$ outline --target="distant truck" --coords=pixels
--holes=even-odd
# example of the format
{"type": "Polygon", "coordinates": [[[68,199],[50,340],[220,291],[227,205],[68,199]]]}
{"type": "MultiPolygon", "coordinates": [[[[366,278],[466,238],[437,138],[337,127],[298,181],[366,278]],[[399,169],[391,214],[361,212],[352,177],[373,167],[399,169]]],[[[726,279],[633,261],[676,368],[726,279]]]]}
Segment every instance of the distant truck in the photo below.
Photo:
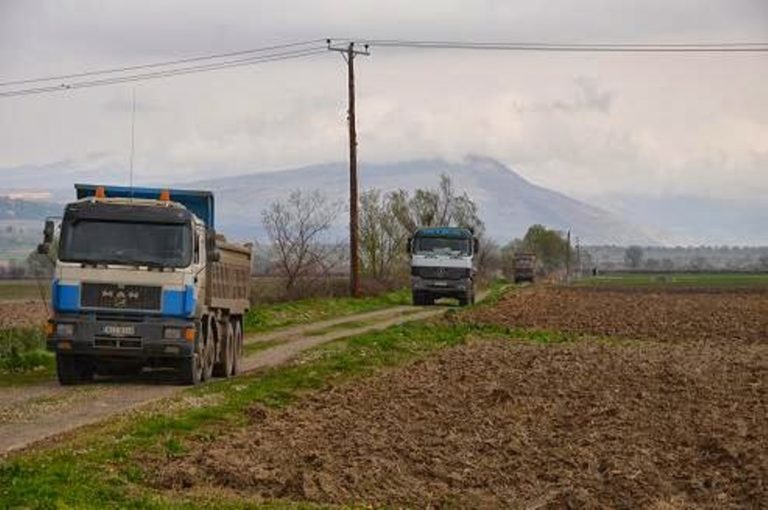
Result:
{"type": "MultiPolygon", "coordinates": [[[[214,231],[214,198],[211,192],[86,185],[75,185],[78,200],[65,206],[59,239],[52,288],[53,317],[48,324],[47,348],[55,353],[58,380],[64,386],[91,380],[95,374],[139,373],[144,367],[175,369],[182,384],[194,385],[215,376],[228,377],[239,372],[243,350],[243,318],[249,307],[249,283],[252,246],[231,244],[214,231]]],[[[54,223],[48,220],[45,227],[44,242],[37,248],[40,253],[53,253],[54,223]]]]}
{"type": "Polygon", "coordinates": [[[408,252],[410,256],[413,304],[418,305],[432,305],[436,299],[444,297],[457,298],[461,307],[475,302],[476,255],[478,250],[478,241],[469,229],[452,227],[420,228],[408,242],[408,252]]]}
{"type": "Polygon", "coordinates": [[[514,257],[514,261],[513,278],[515,283],[528,282],[534,283],[536,272],[536,255],[532,253],[524,253],[516,253],[514,257]]]}

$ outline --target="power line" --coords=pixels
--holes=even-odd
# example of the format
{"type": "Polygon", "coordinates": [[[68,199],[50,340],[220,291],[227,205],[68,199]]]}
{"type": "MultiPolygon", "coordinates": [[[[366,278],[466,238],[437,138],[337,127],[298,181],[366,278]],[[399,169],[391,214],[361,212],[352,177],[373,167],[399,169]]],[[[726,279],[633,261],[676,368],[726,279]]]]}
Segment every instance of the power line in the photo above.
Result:
{"type": "MultiPolygon", "coordinates": [[[[306,57],[326,52],[327,46],[320,46],[322,42],[337,44],[341,42],[348,44],[353,39],[314,39],[251,49],[137,65],[87,71],[62,75],[0,82],[0,87],[91,77],[103,77],[96,79],[8,90],[0,93],[0,98],[47,93],[132,82],[220,70],[235,67],[306,57]],[[148,72],[124,74],[129,71],[155,69],[148,72]],[[231,57],[247,55],[243,58],[221,60],[231,57]]],[[[578,52],[645,53],[764,53],[768,52],[768,42],[669,43],[561,43],[539,42],[491,42],[435,40],[377,39],[359,41],[370,46],[415,49],[473,50],[488,51],[578,52]]]]}
{"type": "Polygon", "coordinates": [[[370,46],[399,48],[426,49],[488,50],[501,51],[580,52],[652,53],[686,53],[690,52],[707,53],[759,52],[768,52],[768,43],[752,42],[738,43],[734,42],[714,43],[595,43],[591,44],[573,43],[502,42],[447,41],[429,40],[410,40],[389,39],[385,40],[360,40],[370,46]]]}
{"type": "Polygon", "coordinates": [[[95,80],[74,82],[33,88],[17,89],[4,92],[0,92],[0,98],[57,92],[140,81],[213,71],[232,68],[306,57],[328,52],[325,46],[289,51],[256,57],[252,57],[186,67],[145,73],[112,77],[95,80]]]}
{"type": "Polygon", "coordinates": [[[144,69],[173,66],[195,62],[220,59],[225,58],[250,54],[260,53],[282,49],[313,45],[320,43],[325,42],[325,39],[310,40],[269,46],[245,50],[192,57],[153,63],[120,67],[80,72],[76,73],[53,76],[16,80],[0,82],[0,87],[5,86],[44,82],[48,81],[61,80],[108,74],[113,74],[144,69]]]}

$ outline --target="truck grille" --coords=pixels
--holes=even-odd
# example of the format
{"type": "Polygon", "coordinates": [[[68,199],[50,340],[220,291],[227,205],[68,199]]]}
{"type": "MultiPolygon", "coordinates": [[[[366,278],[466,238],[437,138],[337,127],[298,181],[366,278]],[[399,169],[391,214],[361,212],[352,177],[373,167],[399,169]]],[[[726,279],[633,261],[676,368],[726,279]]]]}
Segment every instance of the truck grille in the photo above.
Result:
{"type": "Polygon", "coordinates": [[[411,272],[412,276],[430,279],[455,280],[470,277],[470,268],[427,267],[412,267],[411,272]]]}
{"type": "Polygon", "coordinates": [[[136,310],[159,311],[161,307],[161,287],[99,283],[83,283],[81,287],[81,308],[95,308],[121,310],[136,310]]]}

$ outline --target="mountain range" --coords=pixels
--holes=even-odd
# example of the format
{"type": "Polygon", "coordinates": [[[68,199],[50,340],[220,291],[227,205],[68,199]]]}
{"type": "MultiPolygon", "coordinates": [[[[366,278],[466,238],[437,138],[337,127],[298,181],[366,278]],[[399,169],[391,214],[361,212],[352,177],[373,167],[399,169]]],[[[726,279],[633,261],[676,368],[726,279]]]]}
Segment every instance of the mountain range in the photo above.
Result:
{"type": "MultiPolygon", "coordinates": [[[[451,176],[456,190],[465,191],[477,204],[490,236],[502,243],[524,234],[529,225],[539,223],[560,230],[569,230],[584,244],[692,245],[697,244],[768,245],[768,209],[765,205],[689,196],[665,196],[655,197],[626,194],[598,195],[581,201],[535,184],[498,161],[483,156],[468,156],[462,160],[424,159],[384,164],[361,163],[359,167],[361,190],[376,188],[385,191],[437,187],[441,172],[451,176]]],[[[274,201],[283,199],[294,189],[319,190],[331,199],[346,203],[348,195],[348,167],[345,161],[270,172],[255,172],[246,168],[237,169],[238,175],[168,184],[176,187],[208,189],[217,193],[218,228],[234,238],[263,240],[267,237],[261,226],[261,211],[274,201]]],[[[96,159],[80,165],[71,161],[35,166],[1,169],[0,197],[12,195],[18,199],[0,198],[0,220],[39,219],[61,213],[61,203],[72,199],[74,182],[126,184],[125,171],[115,171],[108,161],[96,159]],[[36,200],[21,200],[17,198],[29,197],[36,200]]],[[[161,187],[162,172],[143,171],[141,175],[154,177],[145,184],[161,187]]],[[[337,235],[344,236],[346,217],[339,217],[337,235]]],[[[219,170],[211,169],[206,174],[215,175],[219,170]]]]}
{"type": "MultiPolygon", "coordinates": [[[[469,156],[459,162],[450,162],[440,159],[426,159],[387,164],[360,164],[359,177],[362,190],[377,189],[385,192],[403,188],[411,192],[418,188],[436,188],[441,174],[445,173],[452,179],[455,189],[466,192],[476,203],[489,235],[501,242],[522,237],[531,224],[537,223],[563,231],[570,230],[582,243],[603,244],[633,244],[656,245],[663,241],[647,229],[626,222],[616,215],[548,189],[533,184],[499,162],[485,157],[469,156]]],[[[345,201],[348,195],[348,165],[340,162],[274,172],[249,174],[194,182],[187,186],[212,190],[216,193],[218,212],[223,227],[241,237],[258,239],[265,237],[260,225],[261,211],[274,201],[284,199],[292,189],[318,190],[330,198],[345,201]]]]}

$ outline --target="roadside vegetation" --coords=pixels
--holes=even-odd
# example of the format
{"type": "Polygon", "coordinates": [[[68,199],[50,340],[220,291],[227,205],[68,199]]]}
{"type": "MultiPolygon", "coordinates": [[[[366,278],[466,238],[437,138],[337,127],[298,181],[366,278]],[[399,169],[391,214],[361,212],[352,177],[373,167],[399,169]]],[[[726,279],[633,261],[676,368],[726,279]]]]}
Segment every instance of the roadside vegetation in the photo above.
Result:
{"type": "Polygon", "coordinates": [[[262,305],[251,310],[245,318],[245,333],[261,333],[280,328],[310,323],[353,314],[373,311],[390,307],[410,304],[410,293],[405,290],[397,290],[379,295],[360,298],[338,297],[302,299],[294,301],[262,305]]]}
{"type": "Polygon", "coordinates": [[[0,330],[0,387],[25,384],[42,380],[52,377],[54,370],[55,363],[53,355],[45,350],[45,337],[43,331],[37,328],[17,328],[0,330]]]}

